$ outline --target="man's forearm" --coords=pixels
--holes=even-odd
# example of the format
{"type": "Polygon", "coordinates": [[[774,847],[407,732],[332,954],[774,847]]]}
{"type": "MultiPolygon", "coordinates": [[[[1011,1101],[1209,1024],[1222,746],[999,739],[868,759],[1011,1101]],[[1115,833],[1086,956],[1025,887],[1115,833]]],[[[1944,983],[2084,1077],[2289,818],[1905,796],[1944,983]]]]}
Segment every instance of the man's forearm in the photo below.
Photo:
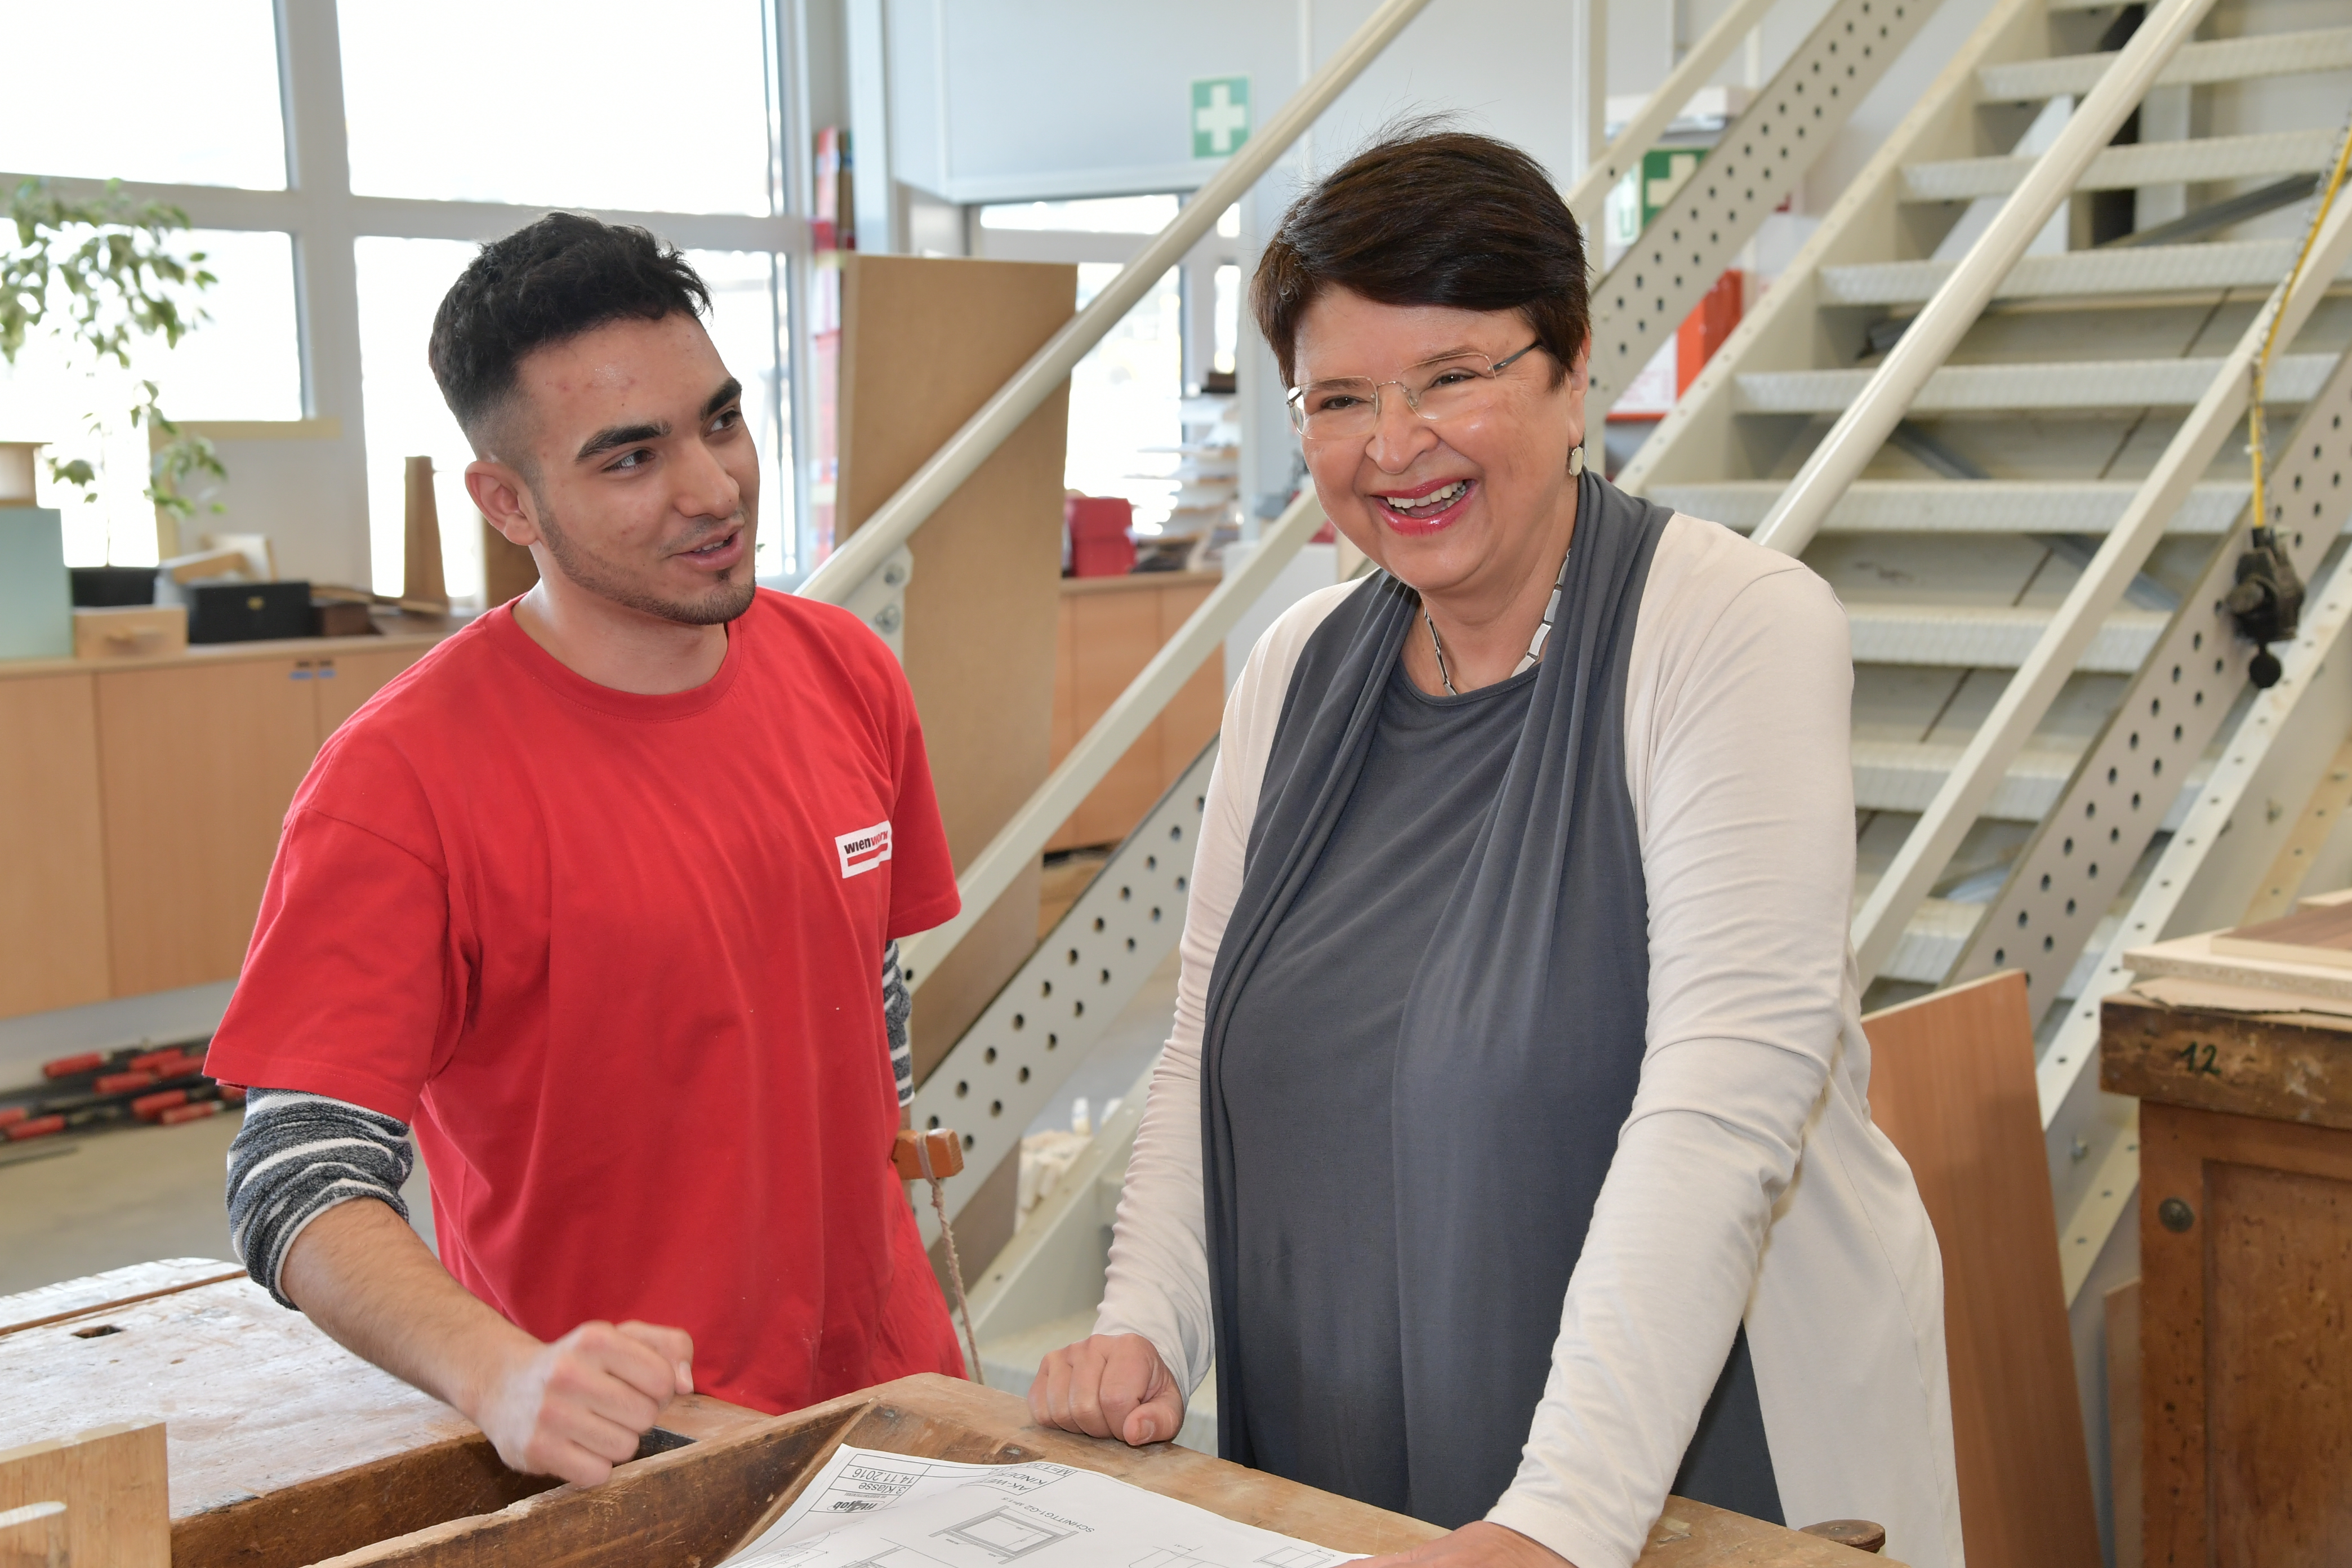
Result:
{"type": "Polygon", "coordinates": [[[541,1342],[507,1321],[457,1283],[404,1221],[382,1203],[361,1200],[340,1204],[312,1219],[289,1247],[279,1278],[284,1293],[339,1344],[478,1420],[484,1392],[504,1370],[539,1352],[541,1342]]]}

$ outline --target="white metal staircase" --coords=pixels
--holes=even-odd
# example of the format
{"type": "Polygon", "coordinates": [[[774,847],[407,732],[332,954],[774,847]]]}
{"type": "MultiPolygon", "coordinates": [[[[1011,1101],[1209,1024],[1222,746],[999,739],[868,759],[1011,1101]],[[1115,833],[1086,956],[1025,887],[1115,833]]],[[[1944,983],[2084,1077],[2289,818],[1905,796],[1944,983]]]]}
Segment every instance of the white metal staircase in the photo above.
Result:
{"type": "MultiPolygon", "coordinates": [[[[2012,0],[1996,9],[1622,475],[1628,488],[1800,551],[1848,603],[1856,665],[1855,763],[1861,857],[1857,945],[1882,997],[2021,966],[2050,1020],[2042,1083],[2070,1295],[2079,1289],[2135,1183],[2133,1116],[2095,1088],[2095,996],[2124,982],[2118,943],[2244,914],[2214,889],[2251,882],[2270,863],[2260,826],[2230,814],[2231,839],[2198,815],[2234,807],[2255,773],[2299,809],[2352,717],[2304,696],[2334,645],[2324,570],[2352,503],[2345,443],[2352,299],[2328,290],[2352,249],[2341,205],[2295,298],[2268,379],[2273,429],[2299,428],[2271,489],[2306,511],[2286,542],[2315,593],[2284,681],[2248,707],[2247,646],[2216,603],[2231,584],[2249,502],[2242,421],[2250,331],[2293,263],[2309,204],[2289,201],[2336,159],[2352,92],[2352,26],[2302,26],[2327,12],[2284,0],[2148,7],[2143,78],[2198,96],[2180,139],[2076,148],[2076,165],[2042,174],[2074,248],[2018,257],[1988,255],[1969,204],[2023,191],[2038,163],[2004,148],[2059,94],[2081,115],[2122,64],[2120,7],[2012,0]],[[2088,248],[2085,193],[2185,186],[2185,216],[2088,248]],[[1889,374],[1922,329],[1941,330],[1929,363],[1889,374]],[[1886,434],[1832,450],[1864,413],[1886,434]],[[2252,233],[2213,220],[2245,211],[2260,225],[2252,233]],[[2336,91],[2281,91],[2290,77],[2336,91]],[[2250,198],[2231,184],[2274,181],[2250,198]]],[[[2012,217],[2018,235],[2038,228],[2047,206],[2012,217]]]]}

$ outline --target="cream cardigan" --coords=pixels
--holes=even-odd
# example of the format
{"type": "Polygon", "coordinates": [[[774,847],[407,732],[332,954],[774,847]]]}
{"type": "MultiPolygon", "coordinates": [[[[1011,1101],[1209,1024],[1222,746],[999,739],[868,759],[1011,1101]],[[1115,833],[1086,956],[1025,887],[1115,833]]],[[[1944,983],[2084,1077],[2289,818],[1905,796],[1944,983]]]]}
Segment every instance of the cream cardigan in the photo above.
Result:
{"type": "MultiPolygon", "coordinates": [[[[1852,675],[1844,616],[1827,585],[1797,562],[1679,513],[1664,528],[1643,590],[1627,681],[1625,752],[1649,900],[1649,1025],[1640,1085],[1567,1292],[1550,1373],[1514,1481],[1488,1515],[1587,1568],[1622,1568],[1640,1553],[1720,1368],[1683,1347],[1723,1342],[1744,1316],[1780,1499],[1790,1522],[1864,1516],[1888,1527],[1888,1554],[1918,1568],[1960,1568],[1962,1555],[1937,1243],[1906,1164],[1869,1119],[1869,1058],[1846,932],[1855,860],[1849,715],[1852,675]]],[[[1316,592],[1278,619],[1255,647],[1227,703],[1193,872],[1174,1028],[1153,1079],[1118,1209],[1097,1333],[1135,1332],[1150,1340],[1185,1390],[1197,1388],[1213,1357],[1202,1198],[1199,1057],[1209,974],[1243,878],[1244,848],[1291,672],[1308,637],[1352,584],[1316,592]]]]}

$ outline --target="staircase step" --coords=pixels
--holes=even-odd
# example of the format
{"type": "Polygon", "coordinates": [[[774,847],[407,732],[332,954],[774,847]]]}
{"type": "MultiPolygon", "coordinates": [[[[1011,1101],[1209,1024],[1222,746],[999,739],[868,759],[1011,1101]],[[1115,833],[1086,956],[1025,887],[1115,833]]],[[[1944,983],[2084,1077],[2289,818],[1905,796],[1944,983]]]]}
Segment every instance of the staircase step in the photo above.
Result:
{"type": "MultiPolygon", "coordinates": [[[[1856,741],[1853,742],[1855,805],[1860,809],[1916,813],[1924,811],[1964,752],[1959,743],[1856,741]]],[[[1982,815],[2002,821],[2038,822],[2055,802],[2077,762],[2076,753],[2053,750],[2027,750],[2013,762],[1982,815]]]]}
{"type": "MultiPolygon", "coordinates": [[[[2014,668],[2023,662],[2053,621],[2052,613],[2041,609],[1981,606],[1866,604],[1847,605],[1854,663],[1952,668],[2014,668]]],[[[2170,617],[2159,611],[2127,609],[2111,613],[2077,664],[2079,669],[2099,673],[2130,673],[2137,670],[2170,617]]]]}
{"type": "Polygon", "coordinates": [[[1924,900],[1907,921],[1895,949],[1880,970],[1881,978],[1939,985],[1959,955],[1985,910],[1985,905],[1930,898],[1924,900]]]}
{"type": "MultiPolygon", "coordinates": [[[[2336,132],[2327,129],[2112,146],[2094,156],[2074,190],[2130,189],[2168,184],[2200,183],[2317,172],[2330,166],[2337,150],[2336,132]]],[[[2031,156],[2001,155],[1915,163],[1903,169],[1903,198],[1912,201],[1954,201],[2004,195],[2015,189],[2038,160],[2031,156]]]]}
{"type": "MultiPolygon", "coordinates": [[[[1850,487],[1823,524],[1825,532],[1950,533],[2051,533],[2105,534],[2119,520],[2138,486],[2126,481],[2034,481],[1861,480],[1850,487]]],[[[1742,532],[1753,532],[1787,486],[1780,480],[1652,485],[1649,499],[1742,532]]],[[[2226,532],[2249,502],[2251,487],[2243,482],[2199,483],[2168,527],[2170,534],[2209,536],[2226,532]]]]}
{"type": "MultiPolygon", "coordinates": [[[[2156,85],[2207,84],[2352,68],[2352,28],[2326,28],[2185,44],[2156,79],[2156,85]]],[[[1988,101],[2037,101],[2065,94],[2086,94],[2118,57],[2118,51],[2009,62],[1979,69],[1979,95],[1988,101]]]]}
{"type": "MultiPolygon", "coordinates": [[[[2217,358],[2198,358],[1948,365],[1935,372],[1911,406],[1914,414],[2191,406],[2201,398],[2226,361],[2217,358]]],[[[1740,373],[1735,378],[1735,411],[1745,414],[1839,414],[1862,395],[1874,373],[1868,369],[1740,373]]],[[[2335,366],[2336,355],[2309,353],[2280,355],[2274,362],[2267,384],[2272,404],[2297,404],[2315,396],[2335,366]]]]}
{"type": "MultiPolygon", "coordinates": [[[[2286,274],[2294,260],[2297,242],[2282,238],[2082,251],[2025,258],[2014,268],[1997,292],[2000,300],[2109,296],[2242,287],[2272,288],[2286,274]]],[[[1914,305],[1926,303],[1958,268],[1955,261],[1915,260],[1822,268],[1822,303],[1833,305],[1914,305]]]]}

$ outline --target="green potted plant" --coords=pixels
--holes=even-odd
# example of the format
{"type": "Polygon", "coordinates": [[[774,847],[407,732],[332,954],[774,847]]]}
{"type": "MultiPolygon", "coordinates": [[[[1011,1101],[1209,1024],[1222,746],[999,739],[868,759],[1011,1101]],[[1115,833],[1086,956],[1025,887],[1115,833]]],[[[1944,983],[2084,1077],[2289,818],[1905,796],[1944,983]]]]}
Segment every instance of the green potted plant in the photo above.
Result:
{"type": "MultiPolygon", "coordinates": [[[[43,180],[29,180],[16,187],[8,208],[16,244],[0,256],[0,357],[13,364],[33,331],[45,330],[65,343],[69,358],[131,369],[133,345],[159,338],[167,349],[207,318],[197,300],[216,280],[201,252],[174,255],[168,237],[190,226],[184,211],[163,203],[133,204],[112,180],[95,199],[77,201],[59,195],[43,180]]],[[[137,381],[127,423],[150,429],[152,455],[145,493],[165,515],[184,520],[196,509],[181,486],[197,473],[226,479],[226,470],[208,439],[182,431],[161,409],[153,380],[137,381]]],[[[99,471],[88,459],[45,458],[52,481],[77,487],[92,501],[99,471]]],[[[89,428],[102,435],[123,412],[94,408],[84,415],[89,428]]]]}

